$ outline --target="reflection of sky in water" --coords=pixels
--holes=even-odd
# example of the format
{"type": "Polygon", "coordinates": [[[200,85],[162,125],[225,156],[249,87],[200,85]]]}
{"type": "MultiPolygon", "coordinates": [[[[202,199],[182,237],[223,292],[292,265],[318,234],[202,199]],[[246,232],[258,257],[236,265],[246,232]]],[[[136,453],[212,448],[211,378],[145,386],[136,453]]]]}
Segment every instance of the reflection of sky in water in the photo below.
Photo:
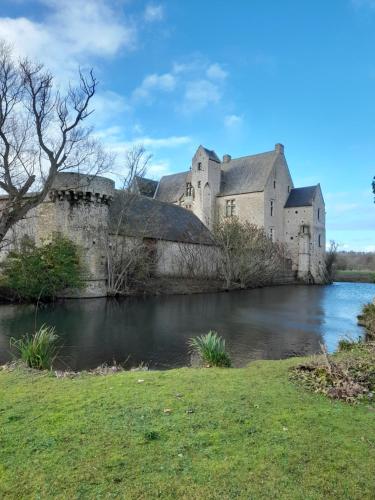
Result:
{"type": "MultiPolygon", "coordinates": [[[[331,351],[335,349],[339,339],[346,336],[356,337],[363,332],[357,325],[356,317],[364,303],[369,302],[375,295],[375,285],[365,284],[339,283],[329,287],[283,286],[228,293],[126,299],[120,302],[101,299],[70,301],[40,309],[38,313],[38,324],[45,323],[55,325],[64,345],[60,366],[69,366],[75,369],[96,366],[103,362],[123,361],[129,357],[129,365],[135,365],[144,360],[154,367],[163,368],[186,365],[189,361],[187,342],[190,337],[214,329],[224,336],[235,365],[240,366],[254,359],[276,359],[319,352],[319,343],[324,341],[331,351]]],[[[0,306],[0,363],[9,359],[9,336],[19,337],[26,332],[33,331],[35,316],[33,306],[12,306],[0,306]]]]}

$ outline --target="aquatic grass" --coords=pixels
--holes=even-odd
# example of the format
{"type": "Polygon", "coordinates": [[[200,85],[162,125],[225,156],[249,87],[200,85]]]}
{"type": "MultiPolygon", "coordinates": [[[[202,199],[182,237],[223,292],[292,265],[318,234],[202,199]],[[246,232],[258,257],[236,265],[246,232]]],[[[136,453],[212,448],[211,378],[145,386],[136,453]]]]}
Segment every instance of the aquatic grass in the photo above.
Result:
{"type": "Polygon", "coordinates": [[[28,367],[41,370],[47,369],[51,369],[53,362],[57,356],[58,350],[57,342],[58,340],[58,335],[56,334],[55,327],[43,324],[33,335],[27,334],[20,339],[10,338],[10,345],[18,351],[21,359],[25,362],[28,367]]]}
{"type": "Polygon", "coordinates": [[[338,345],[338,349],[337,347],[338,352],[346,351],[350,351],[354,349],[359,346],[362,342],[362,338],[355,339],[348,337],[344,337],[339,340],[338,345]]]}
{"type": "Polygon", "coordinates": [[[366,338],[369,340],[375,340],[375,303],[369,303],[364,305],[362,310],[362,314],[358,316],[359,324],[365,327],[367,333],[366,338]]]}
{"type": "Polygon", "coordinates": [[[225,348],[225,340],[214,331],[209,331],[206,335],[198,336],[190,339],[188,344],[192,352],[196,352],[204,362],[211,366],[222,367],[231,367],[231,360],[225,348]]]}

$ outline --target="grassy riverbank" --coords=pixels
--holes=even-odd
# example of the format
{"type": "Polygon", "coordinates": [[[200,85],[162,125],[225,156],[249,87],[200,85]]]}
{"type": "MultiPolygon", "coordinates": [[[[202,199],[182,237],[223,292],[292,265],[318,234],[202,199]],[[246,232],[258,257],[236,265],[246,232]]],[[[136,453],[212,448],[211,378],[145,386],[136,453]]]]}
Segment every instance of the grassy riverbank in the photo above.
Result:
{"type": "Polygon", "coordinates": [[[337,270],[335,273],[335,281],[344,282],[372,283],[375,283],[375,271],[365,270],[337,270]]]}
{"type": "Polygon", "coordinates": [[[88,375],[72,379],[57,379],[47,374],[32,374],[19,370],[0,373],[0,498],[6,498],[228,498],[267,498],[320,499],[335,498],[366,499],[374,498],[375,430],[373,409],[365,404],[353,406],[306,391],[289,380],[289,367],[301,361],[293,360],[256,362],[244,369],[183,369],[164,372],[143,372],[121,373],[103,377],[88,375]]]}

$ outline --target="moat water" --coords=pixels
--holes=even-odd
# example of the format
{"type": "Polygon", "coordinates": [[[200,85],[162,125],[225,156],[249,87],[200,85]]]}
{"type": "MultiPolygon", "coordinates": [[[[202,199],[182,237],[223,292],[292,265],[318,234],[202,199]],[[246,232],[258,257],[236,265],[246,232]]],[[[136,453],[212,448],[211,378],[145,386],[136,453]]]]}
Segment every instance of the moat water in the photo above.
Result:
{"type": "MultiPolygon", "coordinates": [[[[227,346],[235,366],[243,366],[254,359],[277,359],[316,353],[320,351],[320,343],[325,343],[332,352],[341,338],[346,337],[356,338],[364,332],[357,324],[356,317],[364,303],[371,301],[375,295],[375,284],[336,283],[330,286],[284,286],[226,293],[188,295],[125,299],[120,301],[103,299],[71,300],[38,309],[36,320],[38,326],[43,323],[54,325],[61,338],[62,347],[56,366],[60,368],[80,369],[93,368],[103,363],[124,362],[129,367],[138,365],[142,362],[155,369],[165,369],[190,364],[187,342],[190,337],[215,330],[226,339],[227,346]]],[[[33,332],[35,323],[35,307],[28,305],[0,305],[0,364],[13,358],[8,344],[11,337],[19,338],[26,332],[33,332]]]]}

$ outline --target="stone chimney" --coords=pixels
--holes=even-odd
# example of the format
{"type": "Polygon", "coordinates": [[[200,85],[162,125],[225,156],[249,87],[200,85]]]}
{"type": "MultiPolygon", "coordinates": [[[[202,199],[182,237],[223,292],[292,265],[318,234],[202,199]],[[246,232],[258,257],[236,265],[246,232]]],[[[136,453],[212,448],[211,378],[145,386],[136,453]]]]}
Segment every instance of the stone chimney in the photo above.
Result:
{"type": "Polygon", "coordinates": [[[223,157],[222,162],[225,163],[229,163],[231,160],[231,155],[227,154],[223,155],[223,157]]]}
{"type": "Polygon", "coordinates": [[[284,145],[280,143],[277,143],[275,146],[275,151],[279,153],[284,154],[284,145]]]}

